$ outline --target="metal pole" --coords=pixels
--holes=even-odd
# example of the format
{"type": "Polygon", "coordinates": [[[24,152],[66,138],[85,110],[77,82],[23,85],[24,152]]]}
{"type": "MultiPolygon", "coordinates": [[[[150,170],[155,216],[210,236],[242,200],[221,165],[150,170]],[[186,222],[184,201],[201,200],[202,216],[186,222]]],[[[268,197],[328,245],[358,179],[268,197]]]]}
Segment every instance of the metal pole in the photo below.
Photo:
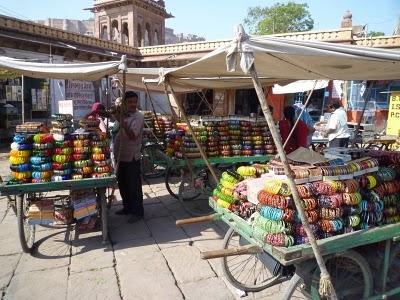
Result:
{"type": "MultiPolygon", "coordinates": [[[[365,98],[363,109],[360,117],[357,123],[356,130],[355,128],[354,138],[352,143],[352,147],[354,147],[355,146],[357,137],[360,129],[360,125],[367,105],[368,104],[371,97],[372,87],[374,83],[372,82],[365,94],[366,95],[365,98]]],[[[362,144],[362,139],[361,142],[362,144]]]]}
{"type": "Polygon", "coordinates": [[[22,75],[21,78],[21,86],[22,92],[21,96],[22,108],[22,123],[25,123],[25,103],[24,90],[25,84],[24,75],[22,75]]]}
{"type": "Polygon", "coordinates": [[[288,183],[293,197],[297,211],[308,237],[317,261],[319,267],[321,271],[320,284],[320,294],[324,296],[329,296],[333,299],[337,299],[331,280],[321,253],[307,219],[305,215],[304,211],[296,185],[292,176],[292,173],[282,144],[271,114],[267,104],[265,96],[254,65],[250,69],[250,74],[263,112],[270,130],[276,146],[288,180],[288,183]]]}
{"type": "Polygon", "coordinates": [[[182,104],[178,100],[176,95],[171,85],[172,84],[166,83],[168,84],[171,91],[171,93],[175,99],[179,109],[180,110],[183,117],[188,126],[189,131],[192,136],[195,143],[200,152],[202,158],[205,162],[212,175],[214,180],[217,185],[219,181],[219,179],[218,178],[205,153],[193,131],[193,129],[187,116],[183,109],[182,104]]]}
{"type": "Polygon", "coordinates": [[[284,143],[283,148],[285,148],[287,144],[294,132],[297,125],[300,120],[300,119],[306,108],[311,98],[313,92],[316,86],[317,82],[317,80],[316,80],[312,89],[298,117],[289,134],[287,138],[284,143]]]}

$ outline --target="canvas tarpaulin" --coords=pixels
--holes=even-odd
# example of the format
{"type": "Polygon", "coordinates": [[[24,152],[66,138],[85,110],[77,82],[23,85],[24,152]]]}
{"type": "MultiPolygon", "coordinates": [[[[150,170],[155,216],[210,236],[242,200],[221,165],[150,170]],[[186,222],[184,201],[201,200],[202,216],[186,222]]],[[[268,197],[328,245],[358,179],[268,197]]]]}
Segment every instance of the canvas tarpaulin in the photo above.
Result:
{"type": "Polygon", "coordinates": [[[327,80],[299,80],[286,85],[283,85],[275,84],[272,89],[274,94],[280,94],[299,93],[309,91],[313,89],[316,90],[325,88],[329,85],[327,80]]]}
{"type": "Polygon", "coordinates": [[[55,64],[31,62],[23,60],[15,59],[3,56],[0,56],[0,68],[4,69],[26,76],[36,78],[66,79],[73,80],[77,80],[92,81],[100,79],[105,76],[115,74],[122,70],[126,69],[126,58],[124,55],[120,61],[88,63],[55,64]]]}
{"type": "Polygon", "coordinates": [[[236,37],[232,42],[213,51],[196,61],[165,74],[172,86],[188,86],[202,88],[238,88],[253,87],[251,77],[247,74],[253,62],[262,85],[285,84],[298,80],[314,80],[318,79],[325,80],[381,80],[400,79],[400,52],[388,50],[315,41],[303,41],[269,36],[257,37],[249,37],[237,26],[236,37]]]}

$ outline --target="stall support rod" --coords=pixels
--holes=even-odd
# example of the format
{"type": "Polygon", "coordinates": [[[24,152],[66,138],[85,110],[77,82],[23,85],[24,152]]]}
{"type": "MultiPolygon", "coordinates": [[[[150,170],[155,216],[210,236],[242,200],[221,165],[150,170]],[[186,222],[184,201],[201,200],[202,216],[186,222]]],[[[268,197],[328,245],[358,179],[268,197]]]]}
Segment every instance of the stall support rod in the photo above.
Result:
{"type": "MultiPolygon", "coordinates": [[[[373,82],[372,82],[365,94],[366,95],[365,98],[363,109],[360,117],[357,123],[356,130],[355,128],[354,136],[352,144],[352,147],[354,147],[356,142],[357,137],[360,129],[360,125],[366,109],[367,105],[368,104],[371,97],[373,82]]],[[[361,139],[361,143],[362,145],[362,141],[361,139]]]]}
{"type": "Polygon", "coordinates": [[[216,174],[207,157],[206,153],[205,153],[193,131],[193,129],[187,116],[184,110],[183,109],[182,105],[178,99],[174,90],[170,83],[168,81],[168,83],[171,93],[175,99],[176,102],[180,111],[181,111],[183,117],[188,126],[189,131],[192,136],[195,143],[200,152],[202,158],[205,162],[212,175],[213,178],[216,184],[218,184],[219,180],[216,174]]]}
{"type": "Polygon", "coordinates": [[[308,97],[297,119],[290,132],[287,138],[284,143],[283,148],[287,147],[286,146],[293,134],[297,125],[301,118],[310,100],[314,90],[318,81],[319,80],[316,80],[312,89],[308,96],[308,97]]]}
{"type": "Polygon", "coordinates": [[[21,78],[21,87],[22,91],[21,98],[22,112],[21,110],[22,114],[22,123],[25,123],[25,99],[24,95],[25,81],[24,75],[22,75],[21,78]]]}
{"type": "MultiPolygon", "coordinates": [[[[165,135],[164,128],[160,126],[159,120],[156,113],[153,101],[148,88],[147,83],[143,80],[144,85],[145,87],[146,93],[150,102],[153,112],[158,128],[161,132],[163,137],[165,135]]],[[[155,135],[157,142],[159,142],[156,136],[155,135]]]]}
{"type": "Polygon", "coordinates": [[[319,293],[323,296],[329,296],[333,299],[337,300],[337,297],[324,261],[321,253],[307,219],[305,215],[297,188],[292,176],[288,161],[279,135],[276,128],[270,111],[267,104],[265,96],[254,65],[253,63],[249,71],[262,109],[276,146],[282,163],[295,204],[299,216],[309,239],[319,267],[321,271],[319,293]]]}

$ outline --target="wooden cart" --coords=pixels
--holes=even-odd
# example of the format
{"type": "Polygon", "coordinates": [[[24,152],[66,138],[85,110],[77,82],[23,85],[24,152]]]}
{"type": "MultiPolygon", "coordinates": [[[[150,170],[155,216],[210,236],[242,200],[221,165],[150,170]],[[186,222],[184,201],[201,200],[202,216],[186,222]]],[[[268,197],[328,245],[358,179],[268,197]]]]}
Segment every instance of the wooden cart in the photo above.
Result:
{"type": "Polygon", "coordinates": [[[29,253],[34,246],[35,240],[35,225],[28,224],[28,220],[26,214],[29,207],[30,199],[42,200],[65,201],[69,196],[48,196],[44,193],[65,190],[71,190],[94,189],[97,195],[98,207],[99,207],[102,224],[102,235],[104,243],[108,242],[108,224],[106,202],[106,188],[114,185],[116,181],[115,175],[109,177],[92,179],[92,178],[77,180],[71,180],[55,182],[43,183],[17,184],[9,185],[5,182],[0,185],[0,196],[13,196],[15,200],[16,213],[18,224],[18,232],[21,245],[23,251],[29,253]]]}
{"type": "MultiPolygon", "coordinates": [[[[205,259],[216,258],[221,258],[223,269],[227,279],[236,287],[245,291],[260,291],[290,278],[289,285],[285,293],[284,299],[320,299],[318,291],[320,271],[316,263],[312,249],[309,244],[298,245],[287,248],[262,244],[253,237],[251,227],[246,221],[229,211],[216,205],[215,201],[210,198],[209,203],[214,210],[215,214],[205,217],[177,221],[177,225],[188,224],[208,220],[220,220],[228,224],[230,228],[225,236],[222,250],[203,252],[201,257],[205,259]]],[[[323,255],[334,286],[339,299],[381,299],[400,294],[400,243],[396,243],[400,238],[400,223],[396,223],[340,235],[317,241],[323,255]]]]}

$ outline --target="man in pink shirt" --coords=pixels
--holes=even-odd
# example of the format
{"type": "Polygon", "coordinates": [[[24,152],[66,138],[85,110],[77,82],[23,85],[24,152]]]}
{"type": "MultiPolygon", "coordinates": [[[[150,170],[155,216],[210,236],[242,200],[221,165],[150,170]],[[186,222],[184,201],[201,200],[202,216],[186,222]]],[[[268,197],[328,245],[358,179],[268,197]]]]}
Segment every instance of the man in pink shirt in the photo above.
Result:
{"type": "Polygon", "coordinates": [[[125,113],[122,117],[120,129],[116,137],[114,152],[118,167],[117,174],[118,184],[123,203],[123,209],[115,213],[120,214],[133,214],[128,222],[133,223],[143,218],[144,213],[143,202],[142,184],[141,179],[141,166],[140,162],[141,156],[142,137],[144,122],[144,116],[137,110],[138,102],[138,96],[135,92],[127,91],[125,95],[125,113]]]}

